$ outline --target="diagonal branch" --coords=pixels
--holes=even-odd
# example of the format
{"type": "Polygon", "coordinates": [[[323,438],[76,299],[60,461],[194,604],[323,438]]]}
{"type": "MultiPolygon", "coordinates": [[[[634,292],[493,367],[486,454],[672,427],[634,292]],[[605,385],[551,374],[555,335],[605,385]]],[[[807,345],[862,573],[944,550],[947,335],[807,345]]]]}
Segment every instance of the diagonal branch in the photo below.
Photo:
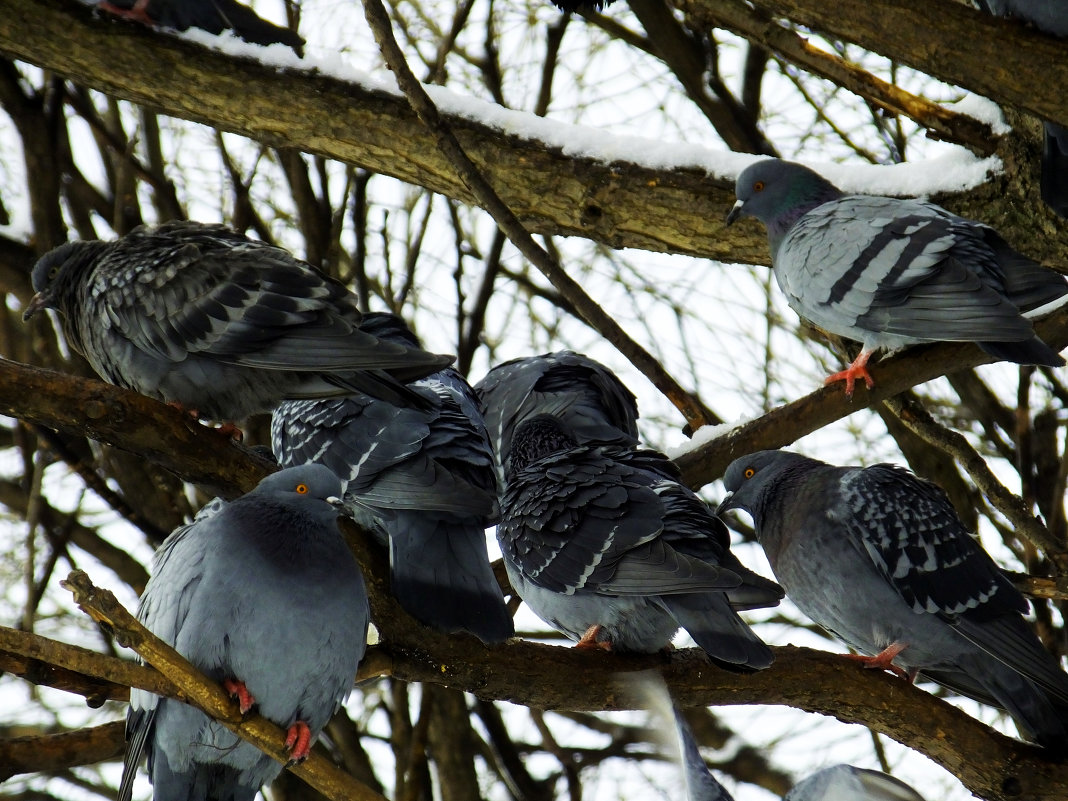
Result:
{"type": "Polygon", "coordinates": [[[480,206],[492,216],[498,226],[526,258],[540,270],[588,324],[600,333],[641,371],[681,412],[692,430],[720,421],[696,397],[681,387],[648,351],[632,339],[615,320],[598,305],[543,247],[538,246],[529,232],[469,157],[449,126],[443,119],[424,88],[411,71],[393,35],[390,19],[381,0],[364,0],[365,15],[388,65],[409,102],[480,206]]]}
{"type": "MultiPolygon", "coordinates": [[[[150,632],[119,603],[111,592],[95,587],[83,571],[72,571],[62,586],[70,591],[79,607],[98,623],[108,626],[119,643],[131,648],[179,687],[198,708],[276,760],[288,766],[289,754],[284,745],[286,734],[279,726],[256,714],[242,716],[237,707],[220,685],[210,680],[173,649],[150,632]]],[[[386,801],[383,797],[339,769],[322,756],[313,752],[304,763],[289,768],[295,773],[332,801],[386,801]]]]}

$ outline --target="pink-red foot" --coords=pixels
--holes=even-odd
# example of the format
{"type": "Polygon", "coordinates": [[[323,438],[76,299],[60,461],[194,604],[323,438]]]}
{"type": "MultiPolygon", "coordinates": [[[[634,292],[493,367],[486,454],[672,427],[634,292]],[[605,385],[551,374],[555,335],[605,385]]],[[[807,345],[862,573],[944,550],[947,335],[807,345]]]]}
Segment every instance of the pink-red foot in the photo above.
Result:
{"type": "Polygon", "coordinates": [[[862,351],[858,356],[846,369],[833,374],[825,379],[824,383],[827,385],[842,380],[846,382],[845,390],[847,396],[852,397],[857,379],[862,379],[869,390],[874,387],[874,381],[866,367],[868,361],[872,353],[868,351],[862,351]]]}
{"type": "Polygon", "coordinates": [[[285,743],[285,748],[290,753],[289,765],[297,764],[306,760],[311,750],[312,740],[310,729],[304,721],[298,720],[288,728],[285,743]]]}
{"type": "Polygon", "coordinates": [[[600,624],[596,624],[588,628],[574,647],[580,649],[596,649],[610,652],[612,650],[611,643],[606,641],[598,641],[596,638],[603,628],[600,624]]]}
{"type": "Polygon", "coordinates": [[[247,689],[243,681],[235,679],[226,679],[221,684],[231,697],[238,701],[240,712],[244,714],[248,713],[256,703],[255,699],[247,689]]]}
{"type": "Polygon", "coordinates": [[[860,654],[846,654],[846,658],[862,663],[863,668],[872,669],[888,670],[903,679],[911,683],[915,678],[915,673],[911,674],[893,663],[893,659],[907,648],[907,644],[894,642],[874,657],[860,654]]]}
{"type": "Polygon", "coordinates": [[[102,11],[112,14],[121,18],[133,20],[149,26],[155,26],[155,21],[148,16],[147,9],[149,0],[137,0],[132,8],[127,9],[114,5],[106,0],[97,4],[97,8],[102,11]]]}

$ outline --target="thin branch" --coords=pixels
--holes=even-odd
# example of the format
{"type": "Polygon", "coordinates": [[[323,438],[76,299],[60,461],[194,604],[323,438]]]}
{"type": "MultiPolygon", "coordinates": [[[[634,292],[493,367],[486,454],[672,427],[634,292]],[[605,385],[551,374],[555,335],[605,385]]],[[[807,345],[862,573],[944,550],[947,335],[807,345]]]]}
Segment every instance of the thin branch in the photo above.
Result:
{"type": "MultiPolygon", "coordinates": [[[[994,151],[994,136],[988,125],[910,93],[875,76],[865,70],[813,45],[796,33],[774,21],[764,12],[738,0],[675,0],[675,4],[698,25],[725,28],[775,52],[802,69],[831,81],[891,112],[909,117],[939,138],[966,145],[985,156],[994,151]]],[[[940,30],[935,35],[946,36],[946,31],[940,30]]]]}
{"type": "Polygon", "coordinates": [[[61,733],[20,737],[0,741],[0,783],[18,774],[45,771],[58,771],[120,757],[125,744],[124,735],[125,723],[121,720],[97,726],[61,733]]]}
{"type": "Polygon", "coordinates": [[[679,410],[694,430],[717,419],[697,398],[682,388],[647,350],[633,340],[614,319],[589,297],[577,282],[570,278],[548,252],[537,244],[526,228],[470,159],[456,137],[408,66],[393,34],[389,17],[381,0],[364,0],[365,15],[388,65],[415,112],[431,133],[437,145],[446,156],[466,186],[523,255],[543,273],[558,291],[576,308],[583,319],[603,336],[639,369],[679,410]]]}

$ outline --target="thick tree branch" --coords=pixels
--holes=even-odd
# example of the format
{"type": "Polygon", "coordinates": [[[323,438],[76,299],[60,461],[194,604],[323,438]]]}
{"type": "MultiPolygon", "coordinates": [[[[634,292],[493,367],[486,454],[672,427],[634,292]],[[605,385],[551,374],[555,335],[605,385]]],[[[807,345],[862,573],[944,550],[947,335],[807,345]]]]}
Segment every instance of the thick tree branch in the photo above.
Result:
{"type": "MultiPolygon", "coordinates": [[[[95,587],[83,571],[73,571],[62,585],[72,593],[77,604],[98,623],[108,626],[119,643],[131,648],[184,691],[193,703],[219,722],[281,763],[287,764],[290,755],[284,746],[286,735],[280,727],[257,714],[241,715],[236,704],[219,684],[210,680],[173,649],[146,629],[117,601],[112,593],[95,587]]],[[[313,752],[304,763],[289,768],[296,774],[333,801],[386,801],[383,797],[337,768],[320,754],[313,752]]]]}
{"type": "Polygon", "coordinates": [[[77,766],[92,764],[120,756],[125,746],[124,732],[125,724],[122,720],[97,726],[63,733],[21,737],[0,741],[0,782],[18,774],[42,771],[58,771],[77,766]]]}
{"type": "MultiPolygon", "coordinates": [[[[75,0],[7,0],[0,20],[0,53],[49,69],[83,84],[162,112],[254,138],[275,147],[290,147],[350,163],[472,203],[475,199],[401,95],[310,72],[278,69],[210,50],[145,28],[95,16],[89,7],[75,0]]],[[[754,259],[767,258],[763,235],[755,230],[724,240],[723,218],[733,199],[729,182],[711,177],[703,169],[653,170],[621,161],[609,163],[569,155],[536,139],[514,135],[448,112],[444,116],[467,153],[529,230],[537,233],[585,236],[613,247],[631,247],[702,255],[725,260],[742,257],[747,248],[754,259]]]]}
{"type": "MultiPolygon", "coordinates": [[[[953,0],[833,0],[756,0],[754,5],[795,22],[853,43],[950,83],[957,84],[998,101],[1009,103],[1043,118],[1068,124],[1068,96],[1048,89],[1068,85],[1068,44],[1015,21],[994,18],[953,0]]],[[[694,4],[708,2],[710,10],[722,0],[693,0],[694,4]]]]}
{"type": "MultiPolygon", "coordinates": [[[[472,203],[474,199],[401,95],[309,72],[278,69],[213,51],[145,28],[94,16],[90,8],[74,0],[7,0],[0,19],[0,52],[54,71],[86,85],[173,116],[197,121],[254,138],[276,147],[292,147],[354,164],[472,203]]],[[[700,169],[654,170],[620,160],[607,164],[588,157],[565,155],[561,149],[446,112],[443,117],[468,155],[528,230],[539,233],[583,236],[608,245],[689,254],[729,262],[767,264],[768,255],[764,231],[757,225],[723,226],[723,216],[733,202],[732,181],[700,169]]],[[[956,212],[976,195],[983,220],[994,222],[1003,217],[1017,230],[1001,230],[1012,241],[1034,241],[1045,259],[1053,256],[1068,264],[1068,243],[1049,239],[1041,220],[1020,217],[1010,206],[1020,198],[981,189],[938,199],[956,212]]],[[[962,8],[964,29],[978,36],[996,33],[996,52],[1019,56],[1040,40],[1051,53],[1052,41],[1003,20],[987,20],[962,8]]],[[[1012,92],[989,91],[996,100],[1043,96],[1042,109],[1068,104],[1047,70],[999,70],[1012,92]]],[[[954,3],[923,3],[899,12],[892,27],[921,18],[930,8],[954,3]]],[[[987,76],[997,60],[979,61],[974,72],[987,76]]],[[[955,28],[946,41],[972,41],[955,28]]],[[[864,19],[866,5],[849,16],[864,19]]],[[[960,61],[956,52],[943,61],[960,61]]]]}
{"type": "MultiPolygon", "coordinates": [[[[438,634],[410,621],[405,628],[391,627],[386,643],[370,648],[364,666],[375,665],[375,673],[403,680],[433,683],[471,692],[480,698],[502,700],[545,709],[593,711],[633,708],[632,696],[614,678],[617,674],[654,669],[662,673],[679,705],[782,704],[868,726],[922,752],[959,776],[972,792],[994,801],[1053,800],[1068,794],[1068,766],[1047,761],[1042,750],[1000,735],[951,705],[892,676],[865,670],[838,655],[789,646],[774,648],[777,662],[768,670],[752,674],[731,673],[713,666],[697,648],[669,655],[627,656],[515,641],[489,648],[473,637],[438,634]]],[[[206,679],[190,680],[186,671],[175,671],[170,655],[158,652],[112,601],[100,602],[101,594],[83,574],[72,574],[80,603],[92,607],[94,617],[109,625],[118,638],[156,662],[192,698],[218,712],[224,723],[267,733],[266,743],[277,752],[282,730],[260,719],[241,719],[221,688],[206,679]]],[[[104,681],[127,670],[130,662],[100,655],[87,674],[104,681]]],[[[66,660],[65,650],[82,650],[49,640],[48,652],[66,660]]],[[[160,687],[166,696],[174,691],[160,687]]]]}

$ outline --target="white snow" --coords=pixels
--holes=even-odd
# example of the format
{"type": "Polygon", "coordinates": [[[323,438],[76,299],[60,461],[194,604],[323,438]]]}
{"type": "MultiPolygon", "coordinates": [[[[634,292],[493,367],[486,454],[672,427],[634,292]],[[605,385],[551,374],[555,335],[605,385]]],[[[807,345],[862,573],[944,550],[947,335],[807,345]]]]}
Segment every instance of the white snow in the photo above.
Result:
{"type": "MultiPolygon", "coordinates": [[[[717,179],[733,180],[746,166],[765,157],[714,149],[694,144],[611,134],[600,128],[578,125],[513,109],[437,86],[423,84],[439,111],[481,124],[504,134],[538,142],[569,157],[590,159],[607,164],[622,162],[656,170],[698,169],[717,179]]],[[[807,163],[846,192],[902,196],[915,196],[965,190],[981,184],[1003,167],[998,157],[979,159],[963,148],[956,148],[944,155],[926,160],[890,165],[807,163]]],[[[368,90],[402,96],[391,72],[372,74],[352,67],[341,54],[311,53],[301,60],[289,47],[278,44],[267,47],[249,44],[228,33],[217,36],[193,29],[178,36],[230,55],[254,59],[274,68],[320,73],[361,86],[368,90]]],[[[997,106],[973,94],[958,102],[990,123],[997,106]]]]}

